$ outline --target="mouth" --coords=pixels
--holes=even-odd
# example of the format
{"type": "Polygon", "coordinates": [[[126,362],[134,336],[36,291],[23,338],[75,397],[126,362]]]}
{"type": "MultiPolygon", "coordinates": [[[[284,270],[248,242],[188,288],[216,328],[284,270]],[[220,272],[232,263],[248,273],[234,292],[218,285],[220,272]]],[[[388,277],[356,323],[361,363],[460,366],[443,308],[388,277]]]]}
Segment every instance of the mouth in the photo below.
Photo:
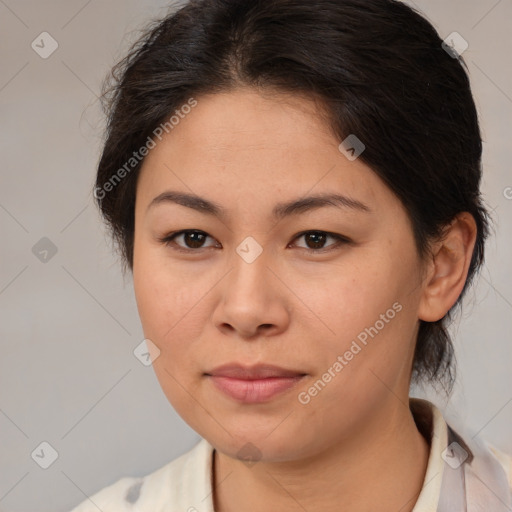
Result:
{"type": "Polygon", "coordinates": [[[244,403],[261,403],[266,402],[292,388],[308,374],[301,371],[284,368],[272,365],[258,365],[249,367],[238,364],[228,364],[214,369],[204,374],[215,386],[219,390],[234,400],[244,403]]]}

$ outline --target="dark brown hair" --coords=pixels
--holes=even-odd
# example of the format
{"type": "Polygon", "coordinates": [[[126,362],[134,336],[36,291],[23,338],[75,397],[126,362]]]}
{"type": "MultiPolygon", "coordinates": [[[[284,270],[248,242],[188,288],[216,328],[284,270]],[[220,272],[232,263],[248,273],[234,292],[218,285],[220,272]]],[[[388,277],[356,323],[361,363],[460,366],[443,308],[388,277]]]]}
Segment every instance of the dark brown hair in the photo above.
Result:
{"type": "MultiPolygon", "coordinates": [[[[134,211],[137,178],[142,159],[133,160],[134,154],[153,137],[156,129],[193,97],[248,86],[320,98],[325,106],[333,133],[341,140],[354,133],[367,147],[360,157],[382,179],[403,203],[410,217],[419,254],[427,258],[430,241],[440,238],[443,230],[459,212],[470,212],[476,220],[478,234],[467,280],[457,306],[483,260],[489,220],[480,195],[482,145],[477,114],[463,58],[443,48],[443,42],[432,25],[417,12],[400,1],[385,0],[191,0],[150,25],[124,59],[115,66],[105,83],[102,97],[108,120],[105,143],[99,164],[94,195],[121,253],[125,269],[133,267],[134,211]]],[[[453,308],[445,318],[436,322],[420,322],[413,371],[413,378],[453,383],[453,348],[446,326],[453,308]]]]}

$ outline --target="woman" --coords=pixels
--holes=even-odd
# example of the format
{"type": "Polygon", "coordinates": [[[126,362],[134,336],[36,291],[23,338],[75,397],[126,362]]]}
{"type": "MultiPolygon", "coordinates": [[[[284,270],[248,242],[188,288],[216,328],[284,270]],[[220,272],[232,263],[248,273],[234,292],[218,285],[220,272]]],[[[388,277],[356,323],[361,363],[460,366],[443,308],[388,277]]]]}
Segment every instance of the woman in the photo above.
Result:
{"type": "Polygon", "coordinates": [[[461,57],[441,40],[433,27],[410,7],[392,0],[193,0],[151,28],[114,71],[114,86],[107,91],[109,123],[94,194],[134,279],[135,295],[151,362],[168,401],[203,440],[189,452],[144,478],[125,477],[86,500],[74,511],[309,511],[512,511],[511,458],[474,439],[464,439],[447,425],[439,410],[427,401],[408,398],[411,380],[453,384],[452,345],[445,326],[483,260],[489,218],[479,195],[482,147],[476,110],[461,57]]]}

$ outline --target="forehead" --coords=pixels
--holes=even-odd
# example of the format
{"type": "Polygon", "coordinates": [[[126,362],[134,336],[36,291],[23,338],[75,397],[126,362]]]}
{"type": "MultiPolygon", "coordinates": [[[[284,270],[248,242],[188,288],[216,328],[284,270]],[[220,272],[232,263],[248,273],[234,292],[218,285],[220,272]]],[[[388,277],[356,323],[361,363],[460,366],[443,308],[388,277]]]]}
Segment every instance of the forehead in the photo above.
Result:
{"type": "Polygon", "coordinates": [[[300,197],[310,193],[338,192],[349,196],[358,195],[361,202],[375,201],[375,194],[392,195],[374,172],[361,160],[349,161],[339,150],[340,141],[331,131],[318,102],[305,97],[280,94],[261,94],[257,91],[244,89],[225,93],[198,97],[196,106],[178,122],[146,156],[138,183],[137,200],[147,204],[167,188],[180,189],[205,197],[214,197],[222,204],[238,199],[243,201],[251,197],[265,203],[272,197],[300,197]]]}
{"type": "Polygon", "coordinates": [[[252,89],[237,89],[226,93],[205,95],[197,98],[197,105],[187,114],[182,116],[165,139],[169,142],[173,142],[182,157],[204,157],[233,160],[238,154],[242,158],[250,158],[239,154],[273,153],[273,158],[286,152],[288,158],[316,150],[321,140],[325,144],[337,146],[336,138],[329,132],[328,126],[321,116],[320,105],[312,99],[283,93],[258,92],[252,89]]]}

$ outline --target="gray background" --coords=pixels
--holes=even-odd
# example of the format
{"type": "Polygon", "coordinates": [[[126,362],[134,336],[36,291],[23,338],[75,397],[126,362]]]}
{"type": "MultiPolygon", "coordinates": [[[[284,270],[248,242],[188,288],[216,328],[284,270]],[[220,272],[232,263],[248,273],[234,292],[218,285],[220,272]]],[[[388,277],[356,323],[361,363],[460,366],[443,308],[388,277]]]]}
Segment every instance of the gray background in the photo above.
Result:
{"type": "MultiPolygon", "coordinates": [[[[192,447],[199,438],[171,409],[150,367],[143,366],[132,353],[143,338],[129,275],[124,279],[92,202],[91,190],[100,149],[103,124],[97,96],[104,75],[148,21],[165,13],[168,2],[161,0],[67,0],[0,0],[0,110],[1,114],[0,217],[0,318],[1,346],[0,369],[0,509],[4,511],[66,511],[91,494],[125,475],[145,475],[192,447]],[[30,46],[42,31],[48,31],[60,46],[48,59],[42,59],[30,46]],[[51,444],[58,453],[58,459],[45,471],[30,456],[43,440],[51,444]],[[43,236],[51,240],[58,252],[42,263],[31,250],[43,236]]],[[[415,390],[414,394],[431,397],[455,426],[464,424],[501,449],[512,454],[512,391],[511,366],[512,288],[510,283],[512,198],[511,152],[512,116],[512,0],[416,0],[415,5],[429,18],[443,38],[457,30],[470,44],[465,54],[483,129],[485,177],[483,188],[487,203],[494,213],[497,231],[487,247],[487,263],[477,284],[468,294],[463,313],[453,328],[459,366],[459,378],[450,401],[430,390],[415,390]]]]}

